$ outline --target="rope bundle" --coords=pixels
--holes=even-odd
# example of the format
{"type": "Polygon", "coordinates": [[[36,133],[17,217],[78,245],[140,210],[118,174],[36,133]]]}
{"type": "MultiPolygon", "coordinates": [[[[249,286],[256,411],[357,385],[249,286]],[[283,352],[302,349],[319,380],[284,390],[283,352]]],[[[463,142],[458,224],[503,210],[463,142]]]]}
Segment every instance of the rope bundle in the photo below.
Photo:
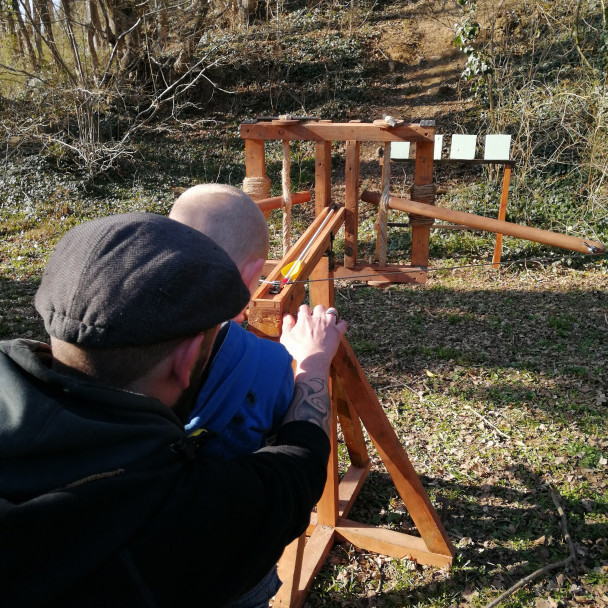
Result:
{"type": "Polygon", "coordinates": [[[271,180],[266,175],[261,177],[244,177],[242,188],[245,193],[255,200],[270,198],[271,180]]]}
{"type": "MultiPolygon", "coordinates": [[[[433,184],[428,184],[426,185],[412,185],[409,190],[410,198],[415,201],[431,204],[434,204],[436,186],[433,184]]],[[[413,214],[409,214],[409,223],[410,227],[416,227],[433,226],[435,219],[413,214]]]]}
{"type": "Polygon", "coordinates": [[[284,256],[290,248],[291,218],[291,207],[292,203],[291,199],[290,182],[290,143],[287,139],[282,142],[283,154],[282,177],[282,186],[283,202],[282,207],[283,211],[282,232],[283,254],[284,256]]]}
{"type": "Polygon", "coordinates": [[[390,170],[391,144],[388,142],[384,144],[383,159],[384,159],[382,175],[382,190],[379,207],[378,219],[376,225],[377,229],[376,252],[376,258],[380,266],[385,266],[387,257],[387,230],[388,214],[390,199],[390,170]]]}

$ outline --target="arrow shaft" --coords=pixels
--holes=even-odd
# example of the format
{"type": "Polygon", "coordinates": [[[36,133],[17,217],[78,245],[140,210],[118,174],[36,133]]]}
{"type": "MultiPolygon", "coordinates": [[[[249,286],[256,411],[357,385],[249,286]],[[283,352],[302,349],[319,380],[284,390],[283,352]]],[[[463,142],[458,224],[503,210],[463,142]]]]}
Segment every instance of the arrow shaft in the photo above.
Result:
{"type": "Polygon", "coordinates": [[[287,282],[296,272],[296,271],[300,266],[297,262],[301,262],[313,244],[315,240],[322,230],[326,225],[334,212],[334,208],[331,208],[328,213],[326,217],[313,235],[308,243],[304,249],[298,257],[293,263],[289,271],[285,277],[284,282],[287,282]]]}

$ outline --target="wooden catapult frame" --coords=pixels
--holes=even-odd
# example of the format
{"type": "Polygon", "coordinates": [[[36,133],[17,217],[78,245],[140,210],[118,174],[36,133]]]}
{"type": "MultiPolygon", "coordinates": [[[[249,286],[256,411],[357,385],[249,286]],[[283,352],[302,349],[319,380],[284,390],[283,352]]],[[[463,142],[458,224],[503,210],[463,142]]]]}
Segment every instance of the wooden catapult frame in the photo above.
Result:
{"type": "MultiPolygon", "coordinates": [[[[249,310],[248,327],[260,336],[279,339],[283,314],[296,312],[305,297],[304,283],[308,278],[311,305],[334,306],[334,279],[356,279],[361,276],[384,282],[425,283],[428,260],[430,228],[434,219],[441,219],[587,253],[605,250],[601,244],[474,215],[434,207],[433,171],[434,123],[389,125],[381,124],[311,122],[272,119],[241,125],[241,137],[245,140],[246,178],[265,178],[265,140],[289,141],[303,140],[316,142],[315,195],[315,220],[278,265],[269,265],[266,281],[253,295],[249,310]],[[414,182],[409,199],[390,197],[389,208],[409,212],[412,229],[411,266],[363,264],[357,260],[360,146],[362,142],[386,142],[407,141],[416,143],[414,182]],[[303,262],[297,281],[281,285],[281,268],[297,259],[329,215],[331,205],[331,149],[333,141],[346,142],[345,204],[335,209],[320,231],[303,262]],[[344,263],[335,265],[324,253],[331,248],[331,239],[343,225],[345,230],[344,263]],[[412,216],[424,220],[412,223],[412,216]]],[[[287,547],[278,566],[283,584],[273,606],[301,606],[314,577],[322,566],[335,540],[345,540],[362,549],[397,558],[407,557],[420,563],[440,567],[451,567],[455,550],[409,459],[347,340],[343,337],[331,369],[332,427],[330,437],[331,449],[326,486],[306,533],[287,547]],[[362,427],[367,431],[421,537],[356,522],[347,518],[371,466],[362,427]],[[338,422],[350,459],[350,467],[340,480],[338,465],[338,422]]],[[[264,211],[281,206],[282,197],[259,202],[264,211]]],[[[373,203],[380,203],[380,194],[363,192],[360,199],[373,203]]],[[[294,193],[293,202],[310,200],[308,193],[294,193]]]]}

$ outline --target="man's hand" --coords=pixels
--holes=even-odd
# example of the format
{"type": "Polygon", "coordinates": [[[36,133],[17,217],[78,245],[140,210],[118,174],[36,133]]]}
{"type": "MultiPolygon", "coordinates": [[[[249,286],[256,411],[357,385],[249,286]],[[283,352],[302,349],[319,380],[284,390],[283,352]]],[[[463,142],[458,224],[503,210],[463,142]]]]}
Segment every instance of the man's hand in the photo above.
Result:
{"type": "Polygon", "coordinates": [[[293,357],[297,364],[296,377],[302,372],[323,377],[328,377],[331,362],[337,350],[341,337],[347,329],[347,322],[338,319],[336,308],[326,308],[320,305],[315,307],[312,313],[307,305],[302,305],[299,309],[296,321],[292,315],[286,315],[283,319],[282,334],[280,340],[293,357]]]}
{"type": "Polygon", "coordinates": [[[296,371],[294,396],[283,420],[283,424],[293,421],[308,421],[318,425],[329,435],[331,412],[331,405],[329,393],[329,373],[331,362],[337,350],[341,338],[347,327],[347,323],[338,319],[336,308],[326,309],[322,306],[316,306],[312,313],[307,305],[302,305],[298,312],[297,321],[290,315],[284,316],[281,342],[293,357],[297,364],[296,371]]]}

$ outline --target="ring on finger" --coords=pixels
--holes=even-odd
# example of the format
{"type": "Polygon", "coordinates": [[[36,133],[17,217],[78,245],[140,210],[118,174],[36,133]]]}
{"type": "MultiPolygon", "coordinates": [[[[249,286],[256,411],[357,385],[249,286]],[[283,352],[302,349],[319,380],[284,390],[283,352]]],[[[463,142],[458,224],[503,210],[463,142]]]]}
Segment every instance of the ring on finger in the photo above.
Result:
{"type": "Polygon", "coordinates": [[[329,308],[326,310],[326,314],[329,314],[335,317],[337,323],[338,317],[338,313],[336,309],[334,308],[329,308]]]}

